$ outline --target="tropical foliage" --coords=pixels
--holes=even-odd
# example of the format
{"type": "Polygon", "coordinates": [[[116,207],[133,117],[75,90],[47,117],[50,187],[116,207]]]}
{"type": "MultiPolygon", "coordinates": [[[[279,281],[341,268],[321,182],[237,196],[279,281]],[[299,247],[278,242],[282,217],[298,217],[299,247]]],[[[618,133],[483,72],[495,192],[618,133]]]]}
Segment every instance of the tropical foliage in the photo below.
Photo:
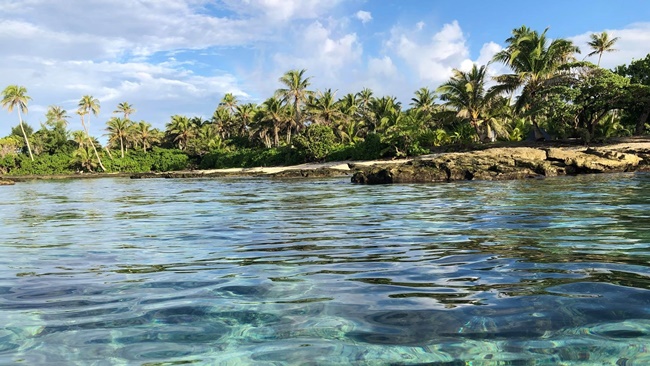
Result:
{"type": "Polygon", "coordinates": [[[136,107],[125,101],[116,104],[111,117],[104,121],[106,147],[90,134],[91,116],[99,117],[100,101],[89,94],[81,98],[76,113],[80,116],[81,130],[70,129],[70,115],[62,106],[50,105],[39,130],[22,121],[30,99],[24,86],[11,85],[3,90],[2,105],[10,114],[16,109],[19,118],[10,135],[0,139],[0,174],[38,174],[100,171],[125,172],[280,165],[329,160],[356,160],[412,156],[462,145],[488,144],[497,141],[518,141],[526,139],[581,139],[585,141],[645,133],[650,115],[650,55],[610,71],[599,67],[603,54],[613,51],[617,38],[605,32],[591,35],[589,56],[599,55],[597,64],[576,60],[580,50],[569,40],[548,36],[549,30],[537,31],[523,26],[513,30],[503,49],[495,55],[491,63],[453,70],[448,80],[436,88],[423,87],[415,91],[407,105],[390,95],[377,95],[369,88],[341,95],[334,89],[313,90],[310,77],[305,69],[290,70],[279,78],[276,93],[258,104],[232,93],[226,93],[215,105],[214,113],[208,119],[196,116],[174,115],[164,122],[164,131],[153,127],[150,121],[133,121],[136,107]],[[503,64],[508,70],[502,75],[492,75],[493,64],[503,64]]]}

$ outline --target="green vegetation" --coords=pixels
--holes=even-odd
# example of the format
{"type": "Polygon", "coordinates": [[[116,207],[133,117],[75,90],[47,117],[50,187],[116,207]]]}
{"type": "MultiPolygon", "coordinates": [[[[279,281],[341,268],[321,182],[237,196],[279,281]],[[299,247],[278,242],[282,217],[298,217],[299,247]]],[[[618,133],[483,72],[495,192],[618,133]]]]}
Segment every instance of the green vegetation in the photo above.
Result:
{"type": "Polygon", "coordinates": [[[0,139],[0,174],[50,174],[103,171],[110,172],[137,172],[285,165],[317,161],[356,160],[412,156],[428,153],[437,147],[533,139],[558,139],[577,138],[586,142],[647,132],[650,113],[650,56],[618,67],[612,71],[598,67],[603,54],[613,51],[617,38],[611,38],[606,32],[591,35],[590,54],[599,56],[597,65],[577,60],[575,55],[581,52],[570,40],[547,38],[548,28],[541,33],[523,26],[514,30],[492,62],[505,64],[511,71],[493,77],[488,74],[488,65],[474,65],[470,70],[454,70],[450,79],[435,90],[424,87],[416,91],[408,106],[404,106],[392,96],[377,96],[368,88],[338,97],[332,89],[318,91],[310,90],[311,82],[306,70],[290,70],[279,78],[279,87],[273,95],[260,104],[240,102],[234,94],[225,94],[210,119],[178,115],[171,116],[163,131],[152,127],[150,122],[131,120],[137,111],[133,105],[123,101],[117,105],[105,128],[108,144],[102,147],[89,132],[90,117],[100,112],[100,101],[90,95],[83,96],[77,104],[82,130],[70,130],[68,112],[59,106],[50,106],[46,114],[46,122],[37,130],[22,121],[30,98],[25,87],[10,84],[2,93],[2,106],[10,113],[17,109],[19,122],[10,135],[0,139]]]}

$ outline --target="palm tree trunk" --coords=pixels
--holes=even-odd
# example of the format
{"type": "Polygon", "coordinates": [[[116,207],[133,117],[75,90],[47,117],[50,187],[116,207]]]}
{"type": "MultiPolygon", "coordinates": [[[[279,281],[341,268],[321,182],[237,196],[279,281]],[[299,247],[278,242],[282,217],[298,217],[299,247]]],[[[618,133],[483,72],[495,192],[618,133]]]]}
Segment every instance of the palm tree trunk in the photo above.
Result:
{"type": "Polygon", "coordinates": [[[120,135],[121,154],[121,158],[124,158],[124,148],[123,139],[120,135]]]}
{"type": "Polygon", "coordinates": [[[29,155],[31,160],[33,161],[34,159],[32,153],[31,147],[25,131],[23,126],[22,119],[19,107],[18,110],[17,108],[19,118],[19,122],[25,141],[28,148],[29,155]]]}
{"type": "Polygon", "coordinates": [[[599,54],[599,57],[598,61],[597,66],[600,67],[600,64],[602,56],[603,53],[601,51],[599,54]]]}
{"type": "Polygon", "coordinates": [[[89,134],[88,128],[87,127],[82,116],[81,120],[82,124],[83,127],[86,133],[87,138],[89,142],[92,147],[99,164],[101,168],[105,173],[106,169],[103,165],[99,156],[96,148],[89,134]]]}

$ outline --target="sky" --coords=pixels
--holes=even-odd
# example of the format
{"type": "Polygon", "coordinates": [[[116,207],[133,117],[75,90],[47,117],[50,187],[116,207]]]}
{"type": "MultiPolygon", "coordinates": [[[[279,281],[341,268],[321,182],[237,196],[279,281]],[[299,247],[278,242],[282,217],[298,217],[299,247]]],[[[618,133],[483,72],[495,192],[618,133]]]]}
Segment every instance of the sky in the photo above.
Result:
{"type": "MultiPolygon", "coordinates": [[[[70,113],[70,130],[82,129],[76,112],[78,100],[84,95],[91,95],[100,100],[101,114],[91,118],[91,134],[105,141],[105,122],[112,117],[118,103],[127,101],[137,109],[132,120],[145,120],[161,130],[174,114],[210,118],[224,93],[232,93],[242,102],[261,103],[282,85],[277,80],[289,69],[305,69],[313,90],[335,89],[337,97],[369,87],[377,96],[392,95],[407,106],[414,92],[421,87],[435,88],[449,78],[454,68],[467,69],[474,63],[485,64],[502,48],[512,29],[525,25],[540,32],[547,28],[549,37],[571,39],[582,49],[581,60],[589,53],[589,34],[605,31],[621,39],[615,44],[618,51],[604,55],[600,66],[612,68],[650,54],[650,0],[547,0],[543,1],[467,0],[69,0],[0,0],[0,88],[15,84],[25,86],[31,99],[25,121],[37,129],[44,120],[48,105],[60,105],[70,113]]],[[[6,136],[17,123],[17,114],[0,111],[0,136],[6,136]]],[[[508,69],[501,64],[491,64],[491,74],[503,73],[508,69]]],[[[597,55],[586,59],[596,63],[597,55]]]]}

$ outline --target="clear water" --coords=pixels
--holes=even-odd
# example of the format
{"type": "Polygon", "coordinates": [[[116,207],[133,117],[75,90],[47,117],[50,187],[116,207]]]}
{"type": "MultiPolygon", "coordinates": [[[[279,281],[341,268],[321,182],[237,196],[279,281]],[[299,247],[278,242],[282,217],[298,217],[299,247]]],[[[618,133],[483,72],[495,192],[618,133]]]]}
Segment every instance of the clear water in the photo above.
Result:
{"type": "Polygon", "coordinates": [[[22,183],[0,189],[0,364],[52,365],[295,364],[353,364],[528,365],[565,364],[650,365],[650,174],[622,174],[525,181],[423,185],[351,186],[347,178],[316,180],[223,179],[205,180],[143,180],[109,179],[22,183]]]}

